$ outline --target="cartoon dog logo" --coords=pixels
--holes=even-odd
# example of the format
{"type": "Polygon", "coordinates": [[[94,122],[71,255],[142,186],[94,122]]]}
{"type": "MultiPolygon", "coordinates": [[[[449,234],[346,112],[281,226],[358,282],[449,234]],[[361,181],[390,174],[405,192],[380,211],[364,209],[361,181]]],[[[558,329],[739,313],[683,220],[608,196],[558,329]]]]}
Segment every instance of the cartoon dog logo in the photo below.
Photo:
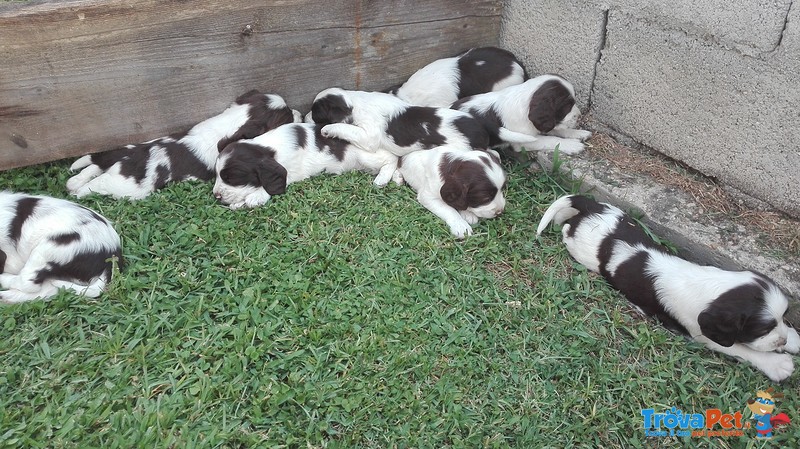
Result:
{"type": "Polygon", "coordinates": [[[756,398],[752,398],[747,401],[747,407],[752,411],[754,420],[756,420],[756,429],[757,433],[756,438],[763,439],[771,439],[773,436],[773,430],[781,426],[788,425],[791,421],[786,413],[772,414],[775,410],[775,399],[785,397],[780,393],[774,393],[774,389],[770,387],[765,391],[757,391],[756,398]]]}

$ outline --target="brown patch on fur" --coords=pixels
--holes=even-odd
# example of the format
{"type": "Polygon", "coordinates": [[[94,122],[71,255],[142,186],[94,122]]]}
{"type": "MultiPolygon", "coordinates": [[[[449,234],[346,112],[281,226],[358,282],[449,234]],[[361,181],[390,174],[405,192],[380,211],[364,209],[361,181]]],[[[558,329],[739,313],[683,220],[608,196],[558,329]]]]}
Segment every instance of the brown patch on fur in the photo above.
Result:
{"type": "Polygon", "coordinates": [[[440,163],[439,171],[443,184],[440,190],[440,195],[443,201],[458,211],[465,210],[469,207],[476,207],[487,204],[492,201],[497,194],[498,189],[487,176],[484,166],[475,161],[455,159],[450,155],[445,155],[440,163]]]}

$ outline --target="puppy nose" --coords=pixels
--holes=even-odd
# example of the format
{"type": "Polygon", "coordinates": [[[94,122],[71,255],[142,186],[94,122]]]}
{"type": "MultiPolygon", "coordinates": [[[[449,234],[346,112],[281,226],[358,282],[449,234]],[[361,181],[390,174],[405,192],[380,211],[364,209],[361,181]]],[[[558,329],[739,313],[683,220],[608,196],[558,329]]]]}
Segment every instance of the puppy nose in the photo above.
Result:
{"type": "Polygon", "coordinates": [[[221,193],[216,192],[215,191],[214,196],[218,201],[221,201],[222,197],[221,193]]]}
{"type": "Polygon", "coordinates": [[[788,340],[784,337],[781,337],[777,342],[777,346],[782,347],[786,345],[787,341],[788,340]]]}
{"type": "Polygon", "coordinates": [[[495,211],[495,216],[499,216],[500,215],[504,212],[504,208],[497,208],[495,211]]]}

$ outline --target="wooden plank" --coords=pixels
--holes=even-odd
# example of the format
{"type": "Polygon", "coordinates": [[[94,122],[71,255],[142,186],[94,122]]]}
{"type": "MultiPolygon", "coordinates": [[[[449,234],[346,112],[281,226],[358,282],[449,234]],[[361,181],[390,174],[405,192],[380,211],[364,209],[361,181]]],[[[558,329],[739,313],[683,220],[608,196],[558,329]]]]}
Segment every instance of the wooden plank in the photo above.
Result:
{"type": "Polygon", "coordinates": [[[173,1],[151,0],[70,0],[0,4],[0,170],[101,151],[123,144],[142,141],[184,129],[221,111],[239,94],[253,88],[282,95],[292,107],[305,111],[318,91],[331,86],[364,89],[382,89],[403,80],[424,64],[474,46],[496,45],[499,37],[501,0],[480,0],[468,2],[457,0],[356,0],[333,2],[286,0],[255,2],[244,0],[213,0],[173,1]]]}

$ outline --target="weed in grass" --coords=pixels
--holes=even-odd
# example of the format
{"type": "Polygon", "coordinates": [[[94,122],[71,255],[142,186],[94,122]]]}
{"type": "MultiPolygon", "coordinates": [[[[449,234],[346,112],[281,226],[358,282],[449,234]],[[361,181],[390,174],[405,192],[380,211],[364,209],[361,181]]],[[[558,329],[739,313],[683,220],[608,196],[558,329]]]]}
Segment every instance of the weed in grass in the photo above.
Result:
{"type": "MultiPolygon", "coordinates": [[[[289,186],[288,192],[258,209],[231,211],[217,204],[207,183],[180,183],[135,203],[92,196],[79,201],[113,220],[123,239],[126,267],[100,299],[86,299],[62,293],[53,299],[2,308],[0,332],[0,447],[221,447],[419,447],[592,447],[745,446],[750,439],[687,441],[643,437],[641,408],[740,411],[748,398],[768,384],[757,371],[707,351],[640,318],[602,279],[572,262],[555,233],[535,240],[535,225],[559,188],[550,176],[513,165],[509,167],[508,206],[503,216],[477,224],[475,235],[462,242],[452,239],[445,225],[416,202],[414,192],[403,186],[372,187],[369,176],[357,173],[313,179],[289,186]]],[[[61,162],[0,173],[0,183],[21,191],[64,197],[68,164],[61,162]]],[[[795,379],[777,388],[787,394],[780,407],[792,413],[800,403],[795,379]]],[[[784,431],[772,441],[776,446],[797,447],[798,436],[784,431]]]]}

